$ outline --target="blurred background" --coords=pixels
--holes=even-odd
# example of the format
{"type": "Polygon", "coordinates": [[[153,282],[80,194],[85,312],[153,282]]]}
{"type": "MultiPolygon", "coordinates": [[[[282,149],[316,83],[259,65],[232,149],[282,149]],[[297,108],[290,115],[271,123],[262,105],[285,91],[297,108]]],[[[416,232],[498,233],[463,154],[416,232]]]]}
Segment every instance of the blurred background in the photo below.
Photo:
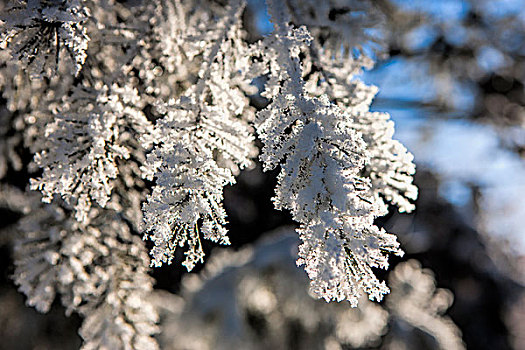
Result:
{"type": "MultiPolygon", "coordinates": [[[[417,167],[415,182],[420,191],[414,214],[400,214],[394,210],[379,223],[389,231],[398,235],[406,255],[402,258],[391,258],[391,269],[377,272],[387,281],[393,292],[380,304],[363,301],[358,309],[350,309],[348,304],[330,304],[312,299],[307,292],[308,284],[303,270],[294,266],[296,242],[291,218],[285,213],[274,210],[271,203],[276,173],[263,173],[260,167],[241,173],[237,184],[224,192],[232,247],[218,249],[207,244],[208,262],[188,275],[178,263],[152,271],[157,282],[155,298],[162,315],[160,343],[166,349],[246,348],[267,349],[503,349],[525,350],[525,68],[525,0],[376,0],[384,19],[384,26],[377,33],[379,47],[369,48],[377,60],[376,67],[362,74],[361,79],[381,88],[373,104],[373,110],[389,112],[396,124],[396,137],[414,154],[417,167]]],[[[9,241],[0,240],[2,274],[0,283],[0,349],[77,349],[81,341],[76,334],[80,321],[76,315],[66,318],[58,301],[49,314],[42,315],[24,305],[24,297],[17,291],[10,278],[13,271],[9,241]]],[[[253,40],[272,31],[263,1],[251,0],[243,18],[253,40]]],[[[0,225],[7,228],[15,220],[5,208],[0,225]]],[[[8,198],[0,200],[7,208],[8,198]]]]}

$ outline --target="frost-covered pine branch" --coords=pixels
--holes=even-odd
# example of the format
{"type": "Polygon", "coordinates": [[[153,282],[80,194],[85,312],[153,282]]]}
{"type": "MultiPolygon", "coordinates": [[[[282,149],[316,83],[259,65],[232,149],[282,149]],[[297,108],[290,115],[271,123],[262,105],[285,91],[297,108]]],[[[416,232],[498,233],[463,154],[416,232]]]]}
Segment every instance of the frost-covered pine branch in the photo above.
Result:
{"type": "Polygon", "coordinates": [[[93,218],[87,226],[69,217],[67,212],[54,203],[41,207],[37,206],[20,222],[19,235],[15,242],[15,282],[28,298],[27,303],[42,312],[47,312],[58,293],[68,313],[77,312],[85,318],[79,332],[84,340],[83,349],[154,349],[158,346],[152,336],[156,331],[157,314],[148,301],[148,295],[152,289],[152,279],[147,275],[148,258],[143,242],[137,237],[132,235],[126,223],[120,220],[114,212],[102,209],[92,213],[93,218]]]}
{"type": "Polygon", "coordinates": [[[143,151],[126,144],[141,136],[146,144],[151,143],[152,126],[141,111],[136,108],[138,97],[135,90],[111,86],[98,91],[79,89],[74,90],[72,96],[65,99],[54,117],[54,122],[48,124],[40,142],[45,145],[45,149],[36,155],[35,162],[44,169],[42,177],[32,180],[31,188],[41,190],[44,196],[43,200],[49,203],[57,193],[69,204],[73,206],[77,220],[85,223],[92,201],[105,208],[113,189],[113,182],[119,174],[118,161],[130,159],[133,151],[139,152],[143,151]]]}
{"type": "Polygon", "coordinates": [[[0,29],[0,47],[8,48],[12,55],[12,59],[16,60],[31,71],[32,77],[37,78],[43,74],[49,76],[57,71],[61,59],[64,55],[73,62],[74,74],[78,74],[85,61],[89,38],[84,24],[89,16],[89,11],[82,4],[80,0],[63,1],[59,0],[12,0],[6,11],[0,19],[3,23],[0,29]]]}
{"type": "MultiPolygon", "coordinates": [[[[143,112],[143,105],[134,81],[128,81],[124,71],[136,49],[135,37],[140,29],[136,20],[121,24],[122,19],[133,18],[129,10],[112,1],[84,1],[84,5],[97,15],[96,21],[80,21],[77,26],[91,38],[82,67],[77,65],[76,77],[71,72],[71,62],[59,60],[57,65],[45,65],[32,72],[43,74],[39,80],[24,71],[26,61],[15,62],[2,53],[2,77],[0,84],[8,104],[10,116],[23,133],[24,145],[35,154],[35,164],[29,164],[27,169],[44,168],[41,176],[33,180],[33,188],[42,190],[45,203],[41,209],[38,205],[21,221],[19,237],[15,240],[16,283],[28,298],[28,303],[44,313],[48,310],[56,295],[60,295],[67,312],[76,312],[85,318],[79,333],[84,340],[83,349],[127,349],[131,348],[154,349],[157,317],[147,299],[152,287],[152,279],[147,275],[149,262],[144,242],[131,231],[138,230],[142,220],[141,204],[146,194],[140,166],[145,162],[145,150],[151,142],[152,125],[143,112]]],[[[66,1],[42,4],[61,8],[73,4],[66,1]]],[[[11,37],[14,44],[21,42],[26,36],[16,35],[11,37]]],[[[50,54],[36,49],[32,53],[46,55],[50,54]]],[[[32,198],[39,202],[42,197],[28,194],[32,198]]],[[[48,45],[42,39],[37,45],[48,45]]]]}
{"type": "Polygon", "coordinates": [[[298,264],[303,265],[312,280],[311,287],[315,294],[328,300],[348,300],[356,306],[360,290],[364,289],[372,299],[380,300],[388,291],[386,285],[378,280],[371,267],[387,268],[388,264],[386,253],[403,254],[395,237],[374,225],[374,220],[387,212],[384,203],[373,194],[371,179],[361,176],[366,164],[370,164],[370,152],[365,141],[356,129],[351,116],[331,102],[325,94],[318,97],[309,96],[302,78],[302,69],[299,55],[312,40],[306,28],[292,29],[288,24],[291,18],[285,3],[268,0],[268,6],[275,32],[264,43],[265,54],[270,57],[270,74],[265,93],[272,101],[267,108],[258,113],[256,123],[259,136],[264,145],[261,156],[265,169],[272,169],[279,165],[281,170],[274,200],[277,209],[290,209],[295,220],[302,223],[298,231],[303,242],[299,250],[298,264]]]}
{"type": "Polygon", "coordinates": [[[201,237],[223,244],[229,244],[226,227],[226,213],[222,205],[222,195],[223,187],[234,182],[234,175],[238,170],[251,165],[254,152],[252,129],[241,116],[251,111],[243,91],[236,84],[246,73],[246,46],[240,35],[240,16],[244,7],[239,0],[229,6],[226,14],[211,31],[195,28],[184,39],[204,44],[203,61],[198,74],[199,80],[178,99],[158,107],[160,113],[166,115],[156,123],[156,148],[150,153],[143,168],[148,179],[156,178],[156,185],[144,206],[145,228],[155,245],[151,253],[153,259],[152,264],[157,266],[171,262],[175,248],[189,244],[184,264],[190,271],[204,256],[201,237]]]}

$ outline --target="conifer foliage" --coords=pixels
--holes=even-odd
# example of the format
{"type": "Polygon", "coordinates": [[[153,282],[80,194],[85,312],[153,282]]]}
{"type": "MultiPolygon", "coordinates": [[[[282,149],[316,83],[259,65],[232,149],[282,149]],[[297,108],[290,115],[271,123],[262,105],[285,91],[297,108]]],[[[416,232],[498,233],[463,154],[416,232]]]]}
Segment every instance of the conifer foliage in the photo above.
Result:
{"type": "Polygon", "coordinates": [[[176,249],[185,249],[184,266],[191,271],[204,257],[202,239],[229,245],[227,218],[222,191],[242,169],[253,167],[257,157],[256,137],[262,142],[259,158],[264,170],[280,169],[274,200],[275,208],[290,210],[301,241],[297,263],[303,265],[311,281],[311,291],[319,298],[357,303],[362,291],[379,301],[390,289],[376,277],[372,268],[388,268],[388,253],[403,255],[395,236],[375,226],[374,220],[387,213],[387,202],[408,213],[418,192],[411,180],[415,170],[412,158],[402,144],[392,139],[394,127],[387,114],[369,111],[376,90],[354,77],[373,63],[365,48],[380,46],[380,38],[369,33],[381,27],[382,16],[371,0],[323,1],[266,1],[274,31],[258,41],[249,41],[243,18],[246,1],[180,0],[133,1],[95,0],[13,0],[2,8],[0,32],[1,89],[9,108],[2,117],[7,129],[17,130],[2,138],[2,165],[20,164],[19,150],[24,148],[35,154],[32,162],[23,166],[33,174],[15,244],[15,281],[38,311],[46,312],[58,293],[68,312],[76,312],[86,318],[80,332],[86,348],[154,349],[157,315],[147,296],[153,290],[147,267],[172,263],[176,249]],[[264,109],[250,102],[255,95],[269,101],[264,109]],[[136,235],[152,242],[151,263],[145,254],[147,244],[136,235]],[[262,89],[254,82],[265,81],[262,89]]]}

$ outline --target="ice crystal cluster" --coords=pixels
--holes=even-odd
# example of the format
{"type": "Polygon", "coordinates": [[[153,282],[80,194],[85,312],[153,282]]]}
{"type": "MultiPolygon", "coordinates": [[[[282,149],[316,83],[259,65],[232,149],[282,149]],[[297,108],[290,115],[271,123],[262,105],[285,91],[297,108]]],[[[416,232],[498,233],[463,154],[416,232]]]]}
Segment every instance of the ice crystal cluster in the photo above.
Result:
{"type": "Polygon", "coordinates": [[[8,109],[1,109],[0,177],[22,171],[32,174],[25,204],[19,206],[22,217],[15,240],[15,280],[31,305],[45,313],[58,294],[68,312],[77,312],[85,318],[81,331],[85,348],[155,348],[156,314],[147,296],[153,290],[147,267],[172,263],[177,249],[183,248],[188,271],[204,259],[203,238],[221,244],[229,244],[223,190],[242,169],[254,167],[258,152],[256,138],[261,146],[259,159],[265,170],[280,169],[274,200],[275,208],[288,210],[298,225],[297,232],[301,240],[297,263],[303,265],[311,281],[311,291],[318,299],[348,301],[355,307],[363,291],[372,299],[380,300],[390,289],[374,275],[373,268],[388,268],[388,253],[403,255],[395,236],[374,225],[377,218],[386,214],[388,203],[398,207],[400,212],[411,212],[417,191],[411,180],[415,170],[412,157],[402,145],[393,139],[393,125],[387,114],[369,111],[376,89],[359,81],[354,75],[373,64],[366,51],[380,45],[381,12],[369,0],[294,1],[266,1],[274,31],[257,41],[245,26],[245,1],[180,0],[130,1],[102,0],[14,0],[0,7],[0,71],[0,87],[8,109]],[[151,244],[150,259],[144,255],[146,244],[151,244]],[[253,102],[265,98],[265,106],[253,102]],[[33,161],[24,160],[30,152],[33,161]]]}

